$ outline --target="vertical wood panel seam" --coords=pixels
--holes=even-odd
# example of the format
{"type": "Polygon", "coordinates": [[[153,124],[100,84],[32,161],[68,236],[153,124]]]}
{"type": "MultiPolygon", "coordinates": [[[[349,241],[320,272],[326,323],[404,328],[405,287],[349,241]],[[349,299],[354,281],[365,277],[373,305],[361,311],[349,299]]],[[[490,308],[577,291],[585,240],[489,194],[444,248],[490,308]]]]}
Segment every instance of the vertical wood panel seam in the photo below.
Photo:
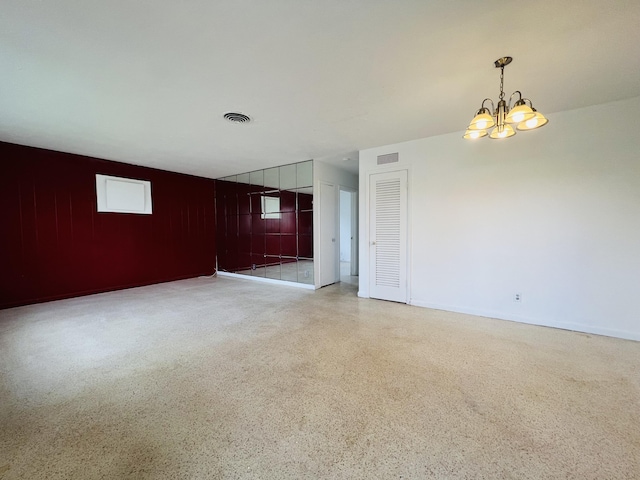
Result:
{"type": "Polygon", "coordinates": [[[24,237],[24,222],[23,218],[22,197],[22,185],[19,181],[18,186],[18,191],[19,209],[20,229],[21,249],[22,261],[24,261],[25,252],[24,237]]]}
{"type": "Polygon", "coordinates": [[[57,196],[57,192],[54,191],[54,213],[55,217],[56,235],[56,248],[58,249],[60,244],[59,239],[59,234],[58,215],[57,196]]]}
{"type": "Polygon", "coordinates": [[[34,204],[34,229],[36,244],[36,251],[40,250],[39,249],[39,243],[38,220],[37,212],[36,189],[35,180],[33,177],[32,179],[33,198],[34,204]]]}

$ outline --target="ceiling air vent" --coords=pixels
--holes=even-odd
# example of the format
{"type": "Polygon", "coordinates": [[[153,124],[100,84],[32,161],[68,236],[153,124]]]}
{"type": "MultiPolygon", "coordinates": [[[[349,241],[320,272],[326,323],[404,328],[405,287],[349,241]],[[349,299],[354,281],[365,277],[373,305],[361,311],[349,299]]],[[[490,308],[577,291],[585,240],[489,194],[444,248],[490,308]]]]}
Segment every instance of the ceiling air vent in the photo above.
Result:
{"type": "Polygon", "coordinates": [[[377,165],[381,165],[393,163],[398,163],[399,159],[397,151],[396,153],[392,153],[383,155],[379,155],[377,158],[377,165]]]}
{"type": "Polygon", "coordinates": [[[231,122],[236,123],[247,123],[251,121],[250,117],[244,114],[235,112],[228,112],[223,115],[225,119],[231,122]]]}

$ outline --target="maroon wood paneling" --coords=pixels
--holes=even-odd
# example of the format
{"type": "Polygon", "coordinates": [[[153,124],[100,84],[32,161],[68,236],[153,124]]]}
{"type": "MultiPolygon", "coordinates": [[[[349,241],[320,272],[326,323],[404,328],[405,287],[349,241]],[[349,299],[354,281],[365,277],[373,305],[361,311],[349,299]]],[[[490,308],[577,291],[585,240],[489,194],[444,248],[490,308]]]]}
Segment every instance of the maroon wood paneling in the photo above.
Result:
{"type": "Polygon", "coordinates": [[[280,207],[282,212],[295,212],[296,208],[296,192],[284,190],[280,192],[280,207]]]}
{"type": "Polygon", "coordinates": [[[265,235],[266,247],[266,254],[270,256],[279,256],[282,254],[280,241],[281,237],[280,235],[265,235]]]}
{"type": "Polygon", "coordinates": [[[214,180],[207,179],[109,161],[0,142],[0,224],[3,232],[0,238],[0,308],[7,307],[210,274],[214,271],[216,254],[215,237],[214,180]],[[96,213],[95,173],[119,176],[151,181],[153,215],[96,213]]]}
{"type": "Polygon", "coordinates": [[[313,239],[312,235],[304,235],[300,234],[302,235],[298,235],[298,251],[300,257],[312,258],[313,254],[313,239]]]}
{"type": "Polygon", "coordinates": [[[297,246],[297,235],[283,235],[280,237],[281,247],[281,254],[284,256],[293,257],[297,257],[298,253],[297,246]]]}
{"type": "Polygon", "coordinates": [[[295,211],[291,212],[285,212],[281,214],[280,226],[282,234],[291,234],[295,235],[297,233],[296,220],[296,215],[295,211]]]}

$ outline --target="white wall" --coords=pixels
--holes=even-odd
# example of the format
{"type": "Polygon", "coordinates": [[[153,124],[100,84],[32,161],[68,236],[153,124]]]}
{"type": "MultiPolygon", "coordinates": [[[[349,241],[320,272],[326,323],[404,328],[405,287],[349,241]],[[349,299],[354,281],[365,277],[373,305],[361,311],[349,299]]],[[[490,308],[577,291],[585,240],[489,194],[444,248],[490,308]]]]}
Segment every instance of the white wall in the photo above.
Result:
{"type": "Polygon", "coordinates": [[[640,340],[640,135],[636,118],[640,110],[639,98],[549,115],[549,125],[536,131],[518,133],[515,137],[500,141],[486,138],[475,141],[462,140],[461,132],[360,151],[360,296],[368,297],[368,218],[367,214],[368,174],[377,170],[376,156],[399,151],[400,162],[396,168],[409,168],[409,280],[410,304],[640,340]],[[519,304],[512,299],[517,292],[523,296],[519,304]]]}
{"type": "Polygon", "coordinates": [[[351,262],[351,193],[347,191],[340,191],[340,213],[339,211],[340,219],[340,261],[351,262]]]}
{"type": "MultiPolygon", "coordinates": [[[[335,185],[335,200],[336,210],[333,216],[335,220],[335,231],[337,235],[340,231],[339,218],[339,203],[340,187],[344,187],[354,190],[358,190],[358,176],[341,169],[331,164],[316,160],[314,160],[314,256],[314,277],[316,288],[320,286],[319,275],[319,268],[321,255],[320,248],[320,240],[319,233],[321,228],[319,210],[320,200],[319,196],[320,192],[320,182],[330,183],[335,185]]],[[[339,257],[336,255],[336,271],[339,279],[339,257]]]]}

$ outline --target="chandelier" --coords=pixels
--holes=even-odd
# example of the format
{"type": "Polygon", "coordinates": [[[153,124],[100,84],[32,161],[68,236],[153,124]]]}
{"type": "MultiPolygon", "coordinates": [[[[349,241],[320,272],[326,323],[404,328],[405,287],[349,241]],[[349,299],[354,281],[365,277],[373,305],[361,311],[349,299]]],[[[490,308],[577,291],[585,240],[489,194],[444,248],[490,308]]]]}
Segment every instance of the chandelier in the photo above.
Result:
{"type": "Polygon", "coordinates": [[[508,103],[504,100],[505,94],[503,90],[504,76],[504,67],[512,62],[512,57],[505,56],[500,58],[494,62],[495,67],[501,69],[500,80],[500,93],[497,109],[490,98],[485,98],[468,127],[463,138],[468,139],[480,138],[488,135],[493,139],[507,138],[517,134],[512,125],[515,125],[517,130],[523,131],[532,130],[543,126],[548,123],[548,119],[534,108],[531,101],[522,97],[521,91],[515,91],[511,96],[508,103]],[[511,107],[511,102],[516,94],[518,98],[511,107]],[[486,101],[491,103],[491,110],[485,106],[486,101]],[[487,131],[492,128],[490,135],[487,131]]]}

